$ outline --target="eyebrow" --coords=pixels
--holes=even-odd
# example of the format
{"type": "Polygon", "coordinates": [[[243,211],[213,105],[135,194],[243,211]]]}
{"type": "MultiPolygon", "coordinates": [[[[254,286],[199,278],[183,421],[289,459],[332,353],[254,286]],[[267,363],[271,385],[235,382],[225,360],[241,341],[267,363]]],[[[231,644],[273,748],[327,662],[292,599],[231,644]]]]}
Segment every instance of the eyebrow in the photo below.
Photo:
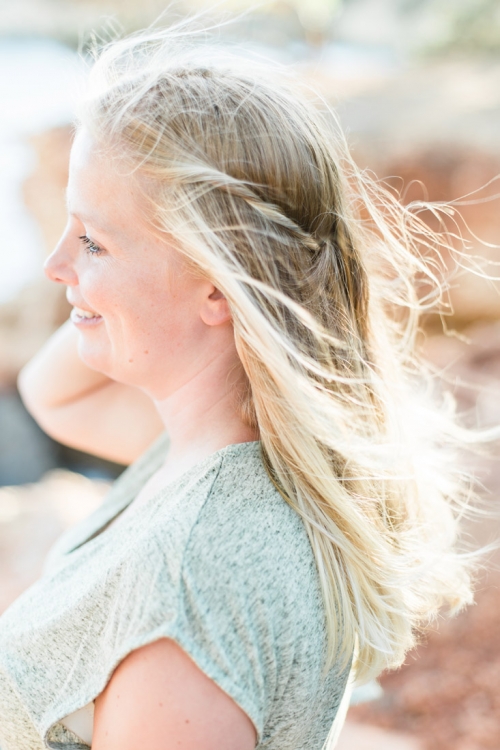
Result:
{"type": "Polygon", "coordinates": [[[68,191],[66,187],[65,194],[65,204],[68,215],[74,217],[83,222],[91,224],[96,230],[108,234],[112,234],[111,230],[105,226],[102,225],[97,218],[91,215],[79,212],[72,210],[69,204],[68,191]]]}

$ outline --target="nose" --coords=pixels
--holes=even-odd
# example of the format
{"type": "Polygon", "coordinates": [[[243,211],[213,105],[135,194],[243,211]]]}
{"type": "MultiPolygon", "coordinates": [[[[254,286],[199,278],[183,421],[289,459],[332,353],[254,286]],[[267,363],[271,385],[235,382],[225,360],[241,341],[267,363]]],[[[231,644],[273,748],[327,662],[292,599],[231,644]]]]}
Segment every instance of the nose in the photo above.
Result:
{"type": "Polygon", "coordinates": [[[63,236],[56,247],[46,260],[44,264],[44,271],[46,276],[52,281],[70,286],[74,286],[78,284],[78,278],[73,265],[72,259],[72,255],[68,247],[67,242],[63,236]]]}

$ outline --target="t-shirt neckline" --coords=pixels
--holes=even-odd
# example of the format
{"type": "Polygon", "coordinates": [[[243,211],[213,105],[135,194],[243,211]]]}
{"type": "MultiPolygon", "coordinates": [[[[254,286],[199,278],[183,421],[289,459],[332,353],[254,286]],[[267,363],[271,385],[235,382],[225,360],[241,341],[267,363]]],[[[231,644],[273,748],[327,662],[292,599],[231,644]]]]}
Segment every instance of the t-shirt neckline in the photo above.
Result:
{"type": "MultiPolygon", "coordinates": [[[[232,452],[237,452],[242,449],[262,444],[260,440],[256,440],[229,444],[208,455],[163,486],[147,500],[138,512],[147,508],[162,495],[181,485],[190,475],[199,472],[207,464],[211,464],[215,460],[223,457],[232,452]]],[[[109,526],[130,506],[137,494],[137,489],[135,488],[128,496],[125,503],[121,503],[118,509],[95,530],[69,549],[66,554],[71,556],[99,538],[108,531],[112,532],[113,526],[109,526]]],[[[165,441],[165,432],[129,467],[133,471],[135,463],[139,472],[143,462],[147,461],[148,455],[156,452],[159,444],[165,441]]],[[[143,478],[143,483],[147,482],[154,473],[162,464],[155,460],[147,473],[143,478]]],[[[167,454],[163,454],[161,458],[162,462],[167,454]]]]}

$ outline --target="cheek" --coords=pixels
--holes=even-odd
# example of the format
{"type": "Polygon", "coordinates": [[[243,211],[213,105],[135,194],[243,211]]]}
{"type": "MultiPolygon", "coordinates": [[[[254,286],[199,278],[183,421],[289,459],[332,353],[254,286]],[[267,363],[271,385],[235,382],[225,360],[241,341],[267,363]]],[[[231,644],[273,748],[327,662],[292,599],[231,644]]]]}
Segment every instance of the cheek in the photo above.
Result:
{"type": "Polygon", "coordinates": [[[167,285],[156,285],[152,284],[143,289],[139,297],[138,305],[130,308],[126,323],[129,333],[141,337],[140,341],[147,340],[147,348],[151,356],[156,355],[159,359],[171,355],[184,358],[195,346],[199,345],[204,331],[204,326],[198,313],[195,301],[196,297],[192,289],[179,286],[175,289],[168,289],[167,285]]]}
{"type": "Polygon", "coordinates": [[[80,278],[80,288],[83,298],[93,310],[102,315],[107,329],[121,327],[125,321],[133,322],[139,319],[144,307],[148,305],[148,291],[136,273],[117,273],[117,269],[106,259],[96,259],[94,267],[87,270],[86,274],[80,278]]]}
{"type": "Polygon", "coordinates": [[[180,277],[169,283],[165,280],[165,267],[149,268],[146,274],[136,267],[119,273],[117,268],[104,262],[89,270],[80,280],[81,294],[90,307],[103,316],[104,329],[110,341],[114,354],[135,367],[142,361],[151,364],[153,360],[159,360],[174,354],[184,360],[192,348],[200,343],[204,328],[196,307],[196,287],[180,277]]]}
{"type": "Polygon", "coordinates": [[[142,304],[138,310],[131,310],[128,322],[147,336],[150,341],[151,345],[163,350],[167,349],[171,351],[181,348],[183,343],[192,338],[192,332],[196,325],[195,317],[186,305],[180,303],[174,298],[167,298],[165,294],[154,299],[149,298],[149,302],[142,304]]]}
{"type": "Polygon", "coordinates": [[[85,302],[93,309],[104,316],[108,310],[114,307],[114,299],[116,295],[116,290],[121,287],[120,279],[113,279],[113,275],[107,265],[104,259],[97,258],[91,259],[92,263],[78,273],[80,292],[85,302]]]}

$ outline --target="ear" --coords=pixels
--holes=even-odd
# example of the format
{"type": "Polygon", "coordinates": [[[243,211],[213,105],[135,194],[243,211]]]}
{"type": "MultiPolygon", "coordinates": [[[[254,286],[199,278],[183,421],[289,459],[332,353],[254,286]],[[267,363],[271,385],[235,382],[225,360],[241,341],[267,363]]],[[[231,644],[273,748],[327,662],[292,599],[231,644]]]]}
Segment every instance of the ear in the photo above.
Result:
{"type": "Polygon", "coordinates": [[[202,305],[200,312],[200,316],[204,323],[209,326],[217,326],[229,322],[232,318],[229,303],[221,291],[212,285],[211,288],[202,305]]]}

